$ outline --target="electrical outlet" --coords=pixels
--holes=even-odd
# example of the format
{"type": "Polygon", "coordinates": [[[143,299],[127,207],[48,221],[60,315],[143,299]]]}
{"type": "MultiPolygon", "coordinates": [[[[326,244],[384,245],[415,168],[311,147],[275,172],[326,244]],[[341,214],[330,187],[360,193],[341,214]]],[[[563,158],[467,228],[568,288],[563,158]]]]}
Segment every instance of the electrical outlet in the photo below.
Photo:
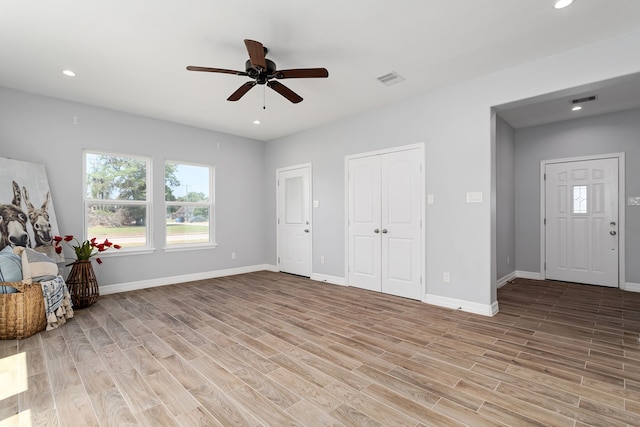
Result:
{"type": "Polygon", "coordinates": [[[322,256],[320,258],[320,263],[323,264],[325,263],[325,258],[326,257],[322,256]]]}
{"type": "Polygon", "coordinates": [[[231,254],[231,259],[236,259],[236,254],[237,253],[233,252],[231,254]]]}
{"type": "Polygon", "coordinates": [[[450,283],[451,281],[451,274],[448,272],[444,272],[443,275],[443,282],[446,283],[450,283]]]}

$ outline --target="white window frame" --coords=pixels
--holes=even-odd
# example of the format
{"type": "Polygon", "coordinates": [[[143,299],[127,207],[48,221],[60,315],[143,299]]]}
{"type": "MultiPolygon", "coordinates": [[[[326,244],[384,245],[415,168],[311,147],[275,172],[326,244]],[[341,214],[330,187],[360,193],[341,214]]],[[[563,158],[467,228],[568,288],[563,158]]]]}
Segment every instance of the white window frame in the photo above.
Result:
{"type": "MultiPolygon", "coordinates": [[[[155,250],[153,246],[152,235],[153,224],[152,223],[153,214],[152,207],[152,161],[151,157],[112,152],[86,149],[88,150],[83,150],[83,174],[82,178],[83,186],[83,205],[84,209],[83,220],[83,234],[85,240],[90,238],[88,231],[89,224],[88,209],[91,204],[140,206],[144,205],[146,209],[145,246],[123,247],[117,251],[112,251],[101,253],[100,257],[105,257],[123,255],[130,255],[136,253],[149,253],[155,250]],[[88,197],[87,184],[87,159],[88,155],[123,157],[137,160],[145,162],[146,166],[146,200],[142,201],[135,200],[111,200],[95,199],[88,197]]],[[[111,242],[118,244],[117,236],[110,238],[111,242]]]]}
{"type": "Polygon", "coordinates": [[[217,247],[215,236],[215,224],[216,220],[215,205],[215,165],[211,164],[205,164],[169,159],[165,159],[163,167],[163,190],[164,190],[166,169],[166,164],[184,165],[209,168],[209,189],[208,202],[167,201],[165,192],[163,191],[163,198],[164,202],[163,215],[166,219],[167,206],[187,206],[195,208],[200,207],[205,207],[209,209],[209,242],[200,242],[173,244],[167,243],[167,228],[166,223],[163,224],[164,234],[164,245],[163,249],[167,252],[175,251],[196,250],[217,247]]]}

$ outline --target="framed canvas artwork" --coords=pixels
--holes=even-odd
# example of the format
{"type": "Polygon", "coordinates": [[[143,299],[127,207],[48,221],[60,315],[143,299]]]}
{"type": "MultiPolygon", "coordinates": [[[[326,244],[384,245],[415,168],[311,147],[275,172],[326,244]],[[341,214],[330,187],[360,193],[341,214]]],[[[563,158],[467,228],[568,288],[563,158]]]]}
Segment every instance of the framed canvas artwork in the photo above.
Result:
{"type": "Polygon", "coordinates": [[[53,237],[59,233],[53,202],[44,165],[0,157],[0,250],[7,246],[17,246],[30,247],[49,256],[57,262],[64,262],[63,258],[54,252],[53,237]]]}

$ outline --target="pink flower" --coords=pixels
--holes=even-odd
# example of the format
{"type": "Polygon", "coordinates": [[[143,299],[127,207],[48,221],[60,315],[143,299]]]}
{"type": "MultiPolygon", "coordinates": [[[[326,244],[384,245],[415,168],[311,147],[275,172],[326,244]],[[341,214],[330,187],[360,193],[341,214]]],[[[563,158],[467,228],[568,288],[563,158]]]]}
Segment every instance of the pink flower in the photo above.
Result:
{"type": "Polygon", "coordinates": [[[102,264],[102,260],[100,258],[96,258],[96,262],[99,264],[102,264]]]}

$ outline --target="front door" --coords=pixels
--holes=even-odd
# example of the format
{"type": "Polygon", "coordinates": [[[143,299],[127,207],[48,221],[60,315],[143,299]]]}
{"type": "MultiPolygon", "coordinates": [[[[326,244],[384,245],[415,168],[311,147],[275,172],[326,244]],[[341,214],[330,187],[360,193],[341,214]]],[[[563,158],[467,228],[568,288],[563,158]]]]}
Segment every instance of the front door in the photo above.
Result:
{"type": "Polygon", "coordinates": [[[619,262],[618,239],[618,157],[545,164],[545,236],[546,278],[564,281],[615,287],[619,287],[618,268],[619,262]]]}
{"type": "Polygon", "coordinates": [[[278,266],[280,271],[307,277],[311,277],[312,265],[311,250],[312,246],[311,211],[311,198],[310,165],[278,170],[277,177],[277,229],[278,251],[278,266]]]}

